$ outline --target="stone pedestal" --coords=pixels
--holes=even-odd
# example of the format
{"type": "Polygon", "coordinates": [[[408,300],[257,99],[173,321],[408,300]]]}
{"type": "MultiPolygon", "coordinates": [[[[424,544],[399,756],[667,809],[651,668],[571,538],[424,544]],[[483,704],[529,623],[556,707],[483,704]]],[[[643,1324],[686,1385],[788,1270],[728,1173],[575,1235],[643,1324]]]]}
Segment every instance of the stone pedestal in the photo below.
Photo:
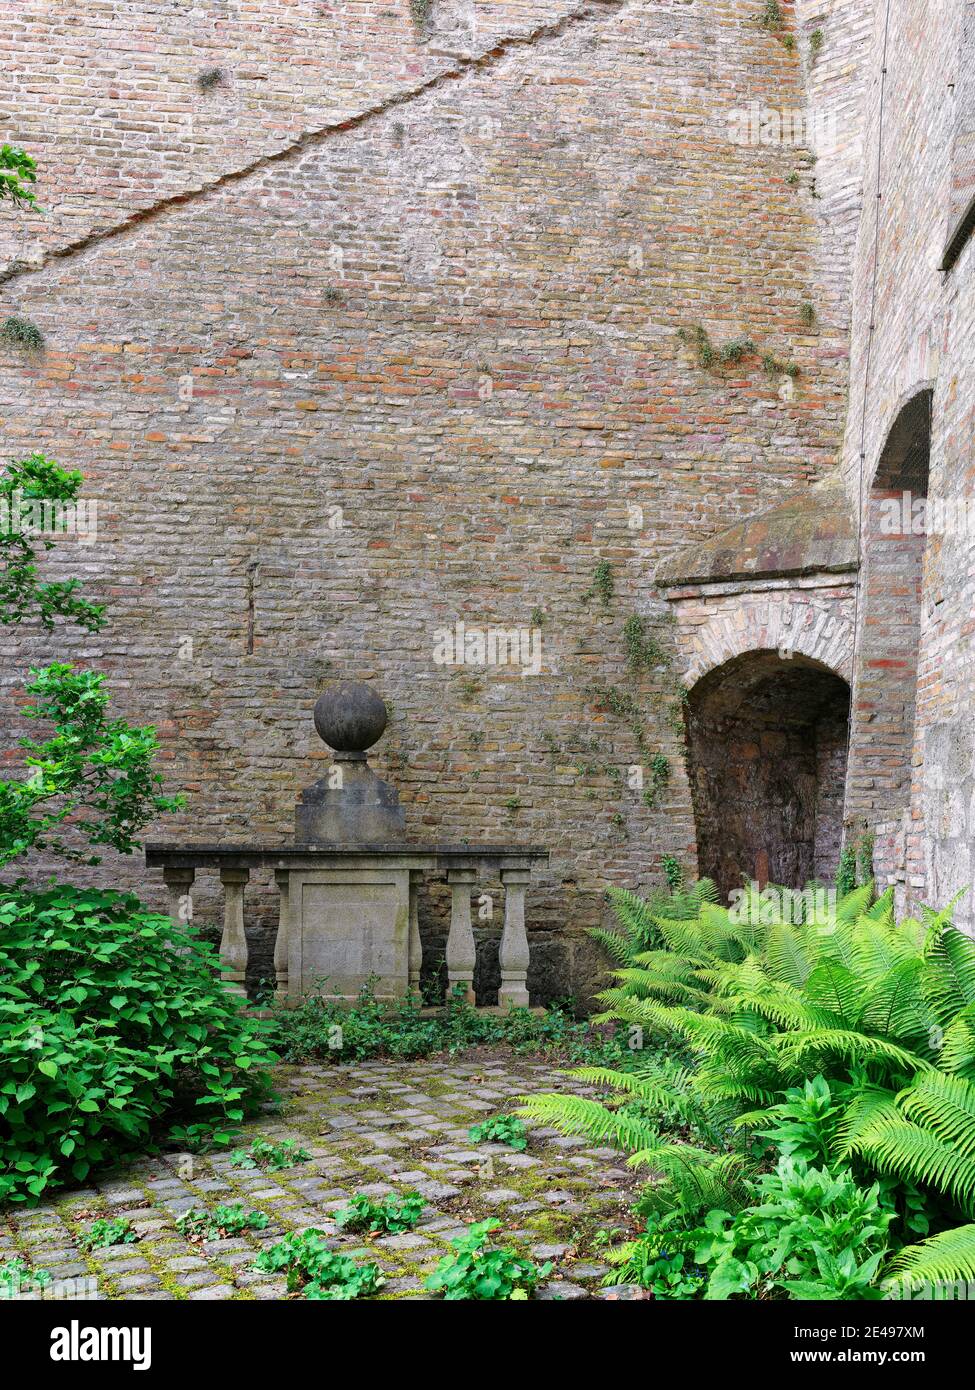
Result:
{"type": "Polygon", "coordinates": [[[327,844],[344,845],[393,843],[403,840],[405,829],[404,816],[396,790],[370,768],[364,756],[338,753],[330,772],[303,792],[296,808],[295,839],[298,844],[327,844]]]}
{"type": "Polygon", "coordinates": [[[352,1000],[371,979],[377,997],[398,997],[407,994],[409,975],[410,915],[410,869],[386,866],[378,855],[373,865],[355,868],[296,869],[290,871],[287,894],[288,910],[288,994],[293,1000],[307,995],[352,1000]]]}

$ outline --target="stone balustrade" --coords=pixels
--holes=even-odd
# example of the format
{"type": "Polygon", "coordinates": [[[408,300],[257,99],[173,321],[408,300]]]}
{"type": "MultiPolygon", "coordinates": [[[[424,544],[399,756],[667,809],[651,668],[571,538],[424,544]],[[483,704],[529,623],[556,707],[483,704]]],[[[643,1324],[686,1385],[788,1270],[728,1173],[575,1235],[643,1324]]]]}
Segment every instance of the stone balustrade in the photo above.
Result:
{"type": "Polygon", "coordinates": [[[500,949],[500,1005],[527,1006],[530,950],[525,918],[525,896],[535,868],[548,864],[548,850],[519,846],[389,845],[147,845],[146,867],[162,869],[174,922],[192,919],[192,890],[197,869],[218,870],[224,893],[224,916],[220,952],[224,973],[234,989],[243,994],[248,955],[245,927],[245,890],[251,871],[272,872],[279,892],[279,916],[274,955],[277,999],[295,1003],[310,992],[348,1000],[366,978],[379,977],[378,995],[392,997],[418,992],[422,959],[417,903],[424,875],[444,875],[451,891],[451,914],[446,950],[448,988],[462,987],[469,1002],[474,1003],[475,942],[470,899],[478,880],[500,881],[504,889],[504,915],[500,949]],[[333,981],[333,992],[317,985],[323,974],[333,981]]]}

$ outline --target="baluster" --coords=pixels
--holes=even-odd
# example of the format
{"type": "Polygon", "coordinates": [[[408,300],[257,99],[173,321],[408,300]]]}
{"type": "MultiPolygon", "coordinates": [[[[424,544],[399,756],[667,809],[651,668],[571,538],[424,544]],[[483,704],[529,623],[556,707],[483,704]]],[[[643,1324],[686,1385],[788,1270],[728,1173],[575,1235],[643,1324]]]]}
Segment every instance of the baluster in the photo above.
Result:
{"type": "Polygon", "coordinates": [[[452,993],[455,984],[463,984],[467,1002],[474,1004],[473,976],[476,959],[476,954],[471,917],[471,886],[477,877],[473,869],[449,869],[447,875],[452,895],[450,926],[446,947],[446,959],[448,983],[448,992],[452,993]]]}
{"type": "Polygon", "coordinates": [[[501,876],[505,891],[504,925],[499,954],[501,985],[499,991],[499,1005],[528,1007],[527,973],[530,959],[524,912],[525,892],[531,877],[530,870],[502,870],[501,876]]]}
{"type": "Polygon", "coordinates": [[[421,992],[422,946],[419,929],[418,908],[419,887],[421,878],[420,871],[411,870],[409,889],[409,920],[408,981],[409,993],[419,996],[421,992]]]}
{"type": "Polygon", "coordinates": [[[289,984],[290,909],[290,869],[283,868],[273,871],[279,892],[279,918],[274,953],[274,962],[276,981],[275,997],[279,1003],[287,1000],[289,984]]]}
{"type": "Polygon", "coordinates": [[[249,878],[249,870],[237,868],[221,868],[220,877],[225,893],[224,927],[220,947],[223,975],[235,993],[245,995],[245,983],[248,953],[244,925],[244,888],[249,878]]]}
{"type": "MultiPolygon", "coordinates": [[[[191,925],[193,916],[192,887],[196,871],[192,868],[177,868],[168,866],[163,868],[163,876],[168,898],[168,914],[176,927],[187,927],[191,925]]],[[[186,948],[181,946],[179,950],[185,952],[186,948]]]]}

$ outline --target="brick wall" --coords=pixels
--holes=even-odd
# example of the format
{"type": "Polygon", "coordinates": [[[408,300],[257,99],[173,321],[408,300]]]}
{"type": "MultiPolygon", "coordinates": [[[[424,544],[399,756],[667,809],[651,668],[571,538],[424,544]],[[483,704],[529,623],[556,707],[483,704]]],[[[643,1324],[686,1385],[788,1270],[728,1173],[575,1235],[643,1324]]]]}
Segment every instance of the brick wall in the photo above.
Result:
{"type": "MultiPolygon", "coordinates": [[[[972,496],[973,322],[972,244],[948,273],[940,269],[946,238],[958,215],[958,191],[965,179],[958,166],[960,106],[975,56],[962,42],[965,0],[898,0],[888,8],[885,0],[873,6],[876,38],[866,107],[865,172],[868,193],[854,266],[850,406],[843,465],[854,497],[861,496],[865,512],[886,439],[902,407],[917,392],[934,385],[930,497],[940,499],[972,496]],[[887,33],[886,74],[881,73],[884,29],[887,33]]],[[[913,645],[917,668],[916,717],[902,721],[902,735],[879,750],[891,767],[912,769],[910,802],[901,812],[896,791],[874,797],[871,818],[885,827],[877,843],[877,864],[884,881],[898,882],[901,903],[923,899],[941,903],[972,882],[970,847],[975,831],[975,769],[971,714],[975,665],[971,643],[973,588],[970,535],[927,536],[916,638],[904,643],[905,593],[913,589],[917,546],[907,540],[899,567],[890,567],[891,546],[865,545],[865,579],[860,614],[859,659],[900,661],[913,645]]],[[[868,725],[854,744],[868,757],[879,748],[868,725]]],[[[862,716],[869,695],[861,678],[853,701],[862,716]]],[[[972,906],[963,900],[957,919],[970,927],[972,906]]]]}
{"type": "MultiPolygon", "coordinates": [[[[84,472],[99,507],[96,545],[59,544],[51,573],[81,573],[113,617],[101,636],[4,639],[3,715],[13,733],[21,668],[66,652],[109,672],[119,712],[158,724],[168,785],[188,791],[189,809],[151,832],[174,839],[288,837],[298,790],[319,775],[325,754],[309,719],[316,694],[333,677],[372,680],[393,708],[376,766],[399,785],[411,837],[537,841],[553,848],[551,875],[529,900],[538,997],[588,988],[597,963],[581,928],[601,919],[607,881],[642,889],[659,880],[663,853],[694,861],[694,821],[672,716],[672,670],[628,670],[621,629],[638,612],[679,668],[680,658],[651,579],[660,560],[828,472],[845,423],[846,298],[801,151],[728,140],[728,111],[749,105],[804,107],[807,63],[758,26],[759,0],[654,0],[654,4],[477,4],[474,33],[438,4],[434,33],[419,43],[404,0],[323,6],[275,1],[191,7],[159,2],[87,6],[83,18],[35,3],[11,28],[12,52],[29,63],[14,92],[18,138],[41,157],[49,222],[9,230],[8,255],[29,259],[40,244],[47,261],[16,267],[0,288],[0,312],[29,315],[48,337],[42,358],[2,357],[0,425],[6,455],[39,449],[84,472]],[[542,629],[542,673],[437,666],[432,657],[436,630],[457,621],[542,629]],[[802,368],[794,387],[764,373],[755,357],[706,372],[677,332],[701,322],[717,345],[742,335],[802,368]],[[653,810],[624,775],[658,751],[671,760],[671,781],[653,810]],[[643,715],[644,748],[605,694],[623,691],[643,715]],[[610,563],[616,589],[608,603],[589,591],[599,562],[610,563]],[[203,94],[194,84],[199,70],[219,65],[230,77],[203,94]],[[802,303],[818,306],[814,326],[801,322],[802,303]]],[[[268,973],[268,888],[252,893],[254,973],[268,973]]],[[[843,88],[845,9],[818,61],[837,92],[843,88]]],[[[847,152],[835,167],[834,225],[851,213],[847,152]]],[[[443,907],[436,891],[420,907],[429,946],[436,952],[443,907]]],[[[110,864],[99,875],[153,893],[138,864],[110,864]]]]}

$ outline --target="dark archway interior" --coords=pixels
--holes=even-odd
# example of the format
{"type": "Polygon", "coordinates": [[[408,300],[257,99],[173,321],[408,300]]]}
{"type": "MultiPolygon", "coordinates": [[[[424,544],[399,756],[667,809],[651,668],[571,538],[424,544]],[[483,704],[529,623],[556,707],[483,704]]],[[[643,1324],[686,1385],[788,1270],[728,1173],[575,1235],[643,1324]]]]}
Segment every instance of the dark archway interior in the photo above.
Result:
{"type": "Polygon", "coordinates": [[[700,874],[713,878],[723,896],[740,887],[744,878],[802,888],[813,878],[830,879],[835,875],[841,844],[850,693],[847,682],[817,663],[798,655],[784,660],[775,652],[754,652],[727,663],[700,681],[690,694],[688,713],[689,767],[697,831],[700,874]]]}

